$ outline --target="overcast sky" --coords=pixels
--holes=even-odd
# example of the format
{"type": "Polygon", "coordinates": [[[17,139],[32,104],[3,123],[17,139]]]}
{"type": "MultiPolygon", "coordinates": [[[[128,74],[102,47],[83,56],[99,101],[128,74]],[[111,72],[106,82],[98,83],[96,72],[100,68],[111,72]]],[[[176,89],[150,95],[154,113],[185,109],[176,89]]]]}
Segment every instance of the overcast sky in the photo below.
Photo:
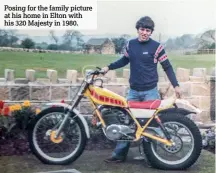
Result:
{"type": "MultiPolygon", "coordinates": [[[[155,33],[161,33],[162,35],[173,36],[179,36],[183,34],[198,34],[203,32],[208,29],[216,28],[216,17],[215,10],[216,5],[215,0],[171,0],[163,1],[159,0],[149,1],[106,1],[102,0],[98,2],[98,29],[94,31],[88,31],[80,30],[84,34],[88,34],[92,35],[97,34],[127,34],[134,35],[136,34],[135,25],[136,21],[142,16],[149,15],[155,22],[155,33]]],[[[48,30],[38,31],[30,30],[32,31],[25,31],[23,30],[18,33],[33,35],[47,35],[49,31],[48,30]]],[[[65,31],[58,31],[57,34],[61,34],[65,31]]]]}

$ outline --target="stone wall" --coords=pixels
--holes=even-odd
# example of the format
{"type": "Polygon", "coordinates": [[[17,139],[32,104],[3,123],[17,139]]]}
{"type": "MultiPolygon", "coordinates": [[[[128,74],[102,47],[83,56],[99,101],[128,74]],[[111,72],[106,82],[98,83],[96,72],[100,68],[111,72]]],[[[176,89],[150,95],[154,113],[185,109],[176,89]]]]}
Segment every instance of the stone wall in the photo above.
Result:
{"type": "Polygon", "coordinates": [[[4,47],[0,47],[0,51],[11,52],[29,52],[44,53],[53,53],[68,54],[82,54],[85,52],[83,51],[74,51],[58,50],[50,50],[36,49],[32,49],[20,48],[4,47]]]}
{"type": "MultiPolygon", "coordinates": [[[[63,98],[66,102],[72,100],[78,90],[83,79],[78,77],[78,72],[75,70],[67,70],[66,78],[58,78],[58,71],[54,70],[47,70],[47,78],[35,78],[35,71],[31,69],[26,69],[25,78],[16,78],[14,75],[15,71],[11,69],[5,69],[5,77],[0,79],[0,100],[4,100],[7,102],[21,102],[24,100],[29,100],[34,103],[57,102],[61,101],[63,98]]],[[[180,83],[183,95],[183,98],[187,100],[201,110],[202,110],[202,113],[194,118],[197,121],[205,122],[209,122],[216,119],[215,118],[215,70],[213,70],[211,74],[207,75],[205,68],[194,68],[192,71],[188,69],[178,68],[176,72],[176,75],[180,83]]],[[[113,91],[122,96],[126,96],[129,87],[128,84],[128,80],[130,72],[128,69],[124,69],[121,79],[116,77],[116,71],[110,71],[103,77],[104,81],[104,87],[113,91]]],[[[174,92],[172,88],[168,79],[165,74],[160,72],[159,79],[158,88],[161,94],[162,98],[170,97],[174,92]]],[[[92,114],[92,110],[88,101],[84,99],[78,106],[80,110],[83,114],[92,114]]]]}
{"type": "Polygon", "coordinates": [[[100,46],[92,46],[87,50],[76,51],[60,50],[53,50],[35,49],[18,48],[6,47],[0,47],[0,51],[11,52],[27,52],[44,53],[51,53],[68,54],[87,54],[85,53],[92,54],[107,54],[114,55],[115,53],[115,47],[114,43],[110,42],[108,42],[100,46]]]}

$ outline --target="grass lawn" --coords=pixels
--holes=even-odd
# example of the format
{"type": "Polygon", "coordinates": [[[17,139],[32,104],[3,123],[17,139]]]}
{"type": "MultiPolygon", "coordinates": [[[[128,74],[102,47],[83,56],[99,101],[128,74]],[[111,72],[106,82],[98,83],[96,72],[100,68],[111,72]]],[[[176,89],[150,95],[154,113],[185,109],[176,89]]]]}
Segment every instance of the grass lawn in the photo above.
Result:
{"type": "MultiPolygon", "coordinates": [[[[0,77],[4,77],[4,69],[8,68],[15,70],[15,77],[25,77],[25,69],[36,69],[36,77],[46,77],[46,69],[54,69],[58,71],[59,77],[65,77],[67,69],[75,69],[81,72],[82,68],[87,65],[92,65],[102,67],[118,59],[121,56],[115,55],[93,55],[71,54],[65,54],[45,53],[41,53],[19,52],[0,52],[0,77]]],[[[176,55],[168,54],[170,60],[175,70],[177,67],[188,68],[192,69],[197,67],[210,69],[215,66],[215,59],[214,55],[176,55]]],[[[116,74],[121,76],[122,69],[118,69],[116,74]]],[[[129,66],[125,67],[128,68],[129,66]]],[[[159,67],[160,69],[160,64],[159,67]]]]}

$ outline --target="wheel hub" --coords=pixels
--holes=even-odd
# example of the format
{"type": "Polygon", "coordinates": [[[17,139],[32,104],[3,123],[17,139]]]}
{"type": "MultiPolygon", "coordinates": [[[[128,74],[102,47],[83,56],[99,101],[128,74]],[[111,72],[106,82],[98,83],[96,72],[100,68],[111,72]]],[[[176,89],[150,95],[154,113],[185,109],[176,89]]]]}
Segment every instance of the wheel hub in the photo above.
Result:
{"type": "Polygon", "coordinates": [[[50,139],[53,143],[57,143],[57,144],[62,142],[63,140],[63,134],[61,133],[58,138],[54,137],[56,136],[56,131],[51,131],[50,135],[50,139]]]}
{"type": "Polygon", "coordinates": [[[172,139],[175,144],[176,145],[169,146],[165,145],[164,148],[167,152],[173,153],[177,153],[178,152],[182,149],[183,143],[180,137],[178,136],[173,136],[172,139]]]}

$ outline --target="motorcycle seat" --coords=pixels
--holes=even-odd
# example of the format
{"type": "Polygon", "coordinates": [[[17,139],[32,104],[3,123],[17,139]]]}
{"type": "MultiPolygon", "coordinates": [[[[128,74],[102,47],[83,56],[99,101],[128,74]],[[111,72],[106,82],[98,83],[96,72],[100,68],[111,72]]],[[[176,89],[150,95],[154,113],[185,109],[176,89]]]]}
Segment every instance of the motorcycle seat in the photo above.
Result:
{"type": "Polygon", "coordinates": [[[155,100],[143,101],[142,102],[136,101],[128,101],[128,104],[129,108],[140,109],[156,109],[160,106],[161,102],[161,100],[157,100],[159,99],[155,100]]]}

